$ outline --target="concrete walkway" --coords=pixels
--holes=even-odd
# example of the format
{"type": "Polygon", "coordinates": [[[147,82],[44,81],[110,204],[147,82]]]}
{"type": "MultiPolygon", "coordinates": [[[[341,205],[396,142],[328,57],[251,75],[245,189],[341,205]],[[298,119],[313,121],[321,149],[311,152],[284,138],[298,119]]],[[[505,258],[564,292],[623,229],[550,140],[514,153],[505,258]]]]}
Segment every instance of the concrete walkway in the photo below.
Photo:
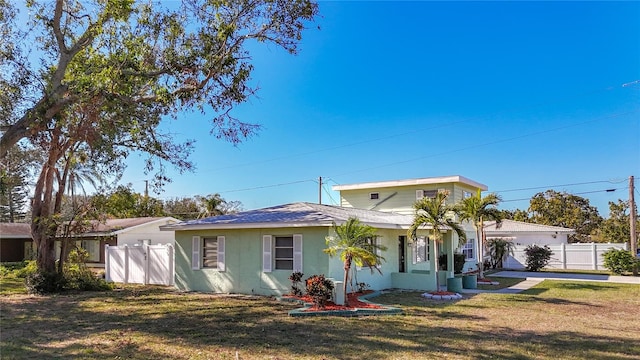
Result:
{"type": "Polygon", "coordinates": [[[491,274],[492,277],[526,278],[526,280],[507,288],[495,290],[463,289],[463,293],[491,293],[514,294],[528,289],[536,285],[545,280],[587,281],[600,282],[608,282],[617,283],[636,284],[640,285],[640,277],[603,275],[595,274],[580,274],[562,273],[540,272],[505,271],[491,274]]]}

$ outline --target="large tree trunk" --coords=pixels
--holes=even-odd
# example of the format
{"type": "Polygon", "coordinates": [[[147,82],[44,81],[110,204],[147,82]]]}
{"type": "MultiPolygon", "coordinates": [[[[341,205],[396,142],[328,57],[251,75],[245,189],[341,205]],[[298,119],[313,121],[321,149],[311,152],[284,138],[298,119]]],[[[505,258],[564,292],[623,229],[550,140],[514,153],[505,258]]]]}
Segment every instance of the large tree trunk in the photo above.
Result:
{"type": "MultiPolygon", "coordinates": [[[[54,215],[59,212],[63,194],[63,190],[55,194],[55,201],[54,198],[54,187],[56,172],[56,164],[64,150],[63,145],[55,146],[56,141],[52,141],[52,147],[49,151],[47,160],[44,164],[34,190],[34,195],[32,203],[32,215],[31,232],[37,250],[36,259],[37,266],[39,271],[50,273],[56,271],[55,260],[55,241],[58,228],[58,223],[54,215]]],[[[64,181],[58,180],[58,187],[64,186],[64,181]]]]}

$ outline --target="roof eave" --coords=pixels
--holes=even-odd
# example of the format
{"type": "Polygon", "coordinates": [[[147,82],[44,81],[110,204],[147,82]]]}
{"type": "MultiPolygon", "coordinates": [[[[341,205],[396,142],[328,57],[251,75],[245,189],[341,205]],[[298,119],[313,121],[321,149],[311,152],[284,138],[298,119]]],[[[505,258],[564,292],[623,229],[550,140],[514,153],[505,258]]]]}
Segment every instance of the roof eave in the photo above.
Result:
{"type": "MultiPolygon", "coordinates": [[[[323,222],[277,223],[258,223],[236,224],[231,223],[223,224],[196,224],[179,226],[181,225],[168,225],[159,227],[161,231],[181,231],[204,230],[230,230],[255,229],[290,228],[328,227],[334,226],[332,221],[323,221],[323,222]]],[[[364,222],[362,223],[380,229],[395,229],[408,230],[411,225],[405,224],[375,223],[370,222],[364,222]]],[[[336,223],[340,223],[338,220],[336,223]]]]}
{"type": "Polygon", "coordinates": [[[403,186],[422,185],[436,184],[457,183],[465,184],[480,189],[484,191],[488,190],[488,186],[469,179],[462,176],[457,175],[455,176],[449,176],[429,178],[423,178],[403,180],[399,180],[375,182],[340,185],[335,185],[331,188],[336,191],[349,190],[356,190],[403,186]]]}

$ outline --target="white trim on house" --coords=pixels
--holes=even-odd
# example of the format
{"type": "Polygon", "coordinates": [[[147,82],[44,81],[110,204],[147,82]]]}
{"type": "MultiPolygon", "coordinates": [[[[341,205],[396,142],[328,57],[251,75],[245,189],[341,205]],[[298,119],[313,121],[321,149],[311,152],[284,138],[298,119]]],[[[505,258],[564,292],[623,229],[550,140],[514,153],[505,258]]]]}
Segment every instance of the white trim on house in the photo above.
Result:
{"type": "Polygon", "coordinates": [[[508,233],[556,233],[571,234],[575,233],[575,229],[553,226],[510,220],[503,220],[500,227],[496,227],[496,223],[493,221],[484,223],[484,231],[486,236],[492,235],[497,233],[501,234],[508,233]]]}
{"type": "Polygon", "coordinates": [[[397,187],[417,185],[442,184],[443,183],[462,183],[480,189],[484,191],[488,190],[487,185],[482,184],[461,176],[457,175],[453,176],[438,177],[400,180],[375,182],[337,185],[332,186],[332,189],[336,191],[349,190],[354,190],[376,188],[393,187],[397,187]]]}

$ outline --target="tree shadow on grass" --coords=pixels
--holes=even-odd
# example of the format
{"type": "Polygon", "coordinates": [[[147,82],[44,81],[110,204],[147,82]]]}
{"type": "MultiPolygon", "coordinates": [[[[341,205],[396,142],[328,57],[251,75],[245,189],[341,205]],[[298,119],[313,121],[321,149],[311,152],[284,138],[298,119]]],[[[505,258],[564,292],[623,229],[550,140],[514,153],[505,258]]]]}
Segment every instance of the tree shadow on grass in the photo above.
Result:
{"type": "Polygon", "coordinates": [[[360,318],[292,318],[285,314],[296,306],[264,297],[238,297],[207,294],[186,294],[169,291],[146,294],[123,291],[100,293],[28,298],[24,301],[2,302],[2,333],[0,339],[4,358],[7,350],[10,358],[45,358],[113,359],[117,357],[136,359],[162,358],[231,357],[237,350],[240,358],[338,358],[342,359],[387,358],[393,354],[409,355],[430,358],[444,354],[462,358],[538,359],[568,357],[598,359],[623,359],[640,355],[638,346],[628,344],[628,338],[592,335],[586,332],[525,331],[508,327],[464,327],[457,323],[487,321],[484,317],[457,313],[448,305],[438,306],[420,315],[381,316],[360,318]]]}

